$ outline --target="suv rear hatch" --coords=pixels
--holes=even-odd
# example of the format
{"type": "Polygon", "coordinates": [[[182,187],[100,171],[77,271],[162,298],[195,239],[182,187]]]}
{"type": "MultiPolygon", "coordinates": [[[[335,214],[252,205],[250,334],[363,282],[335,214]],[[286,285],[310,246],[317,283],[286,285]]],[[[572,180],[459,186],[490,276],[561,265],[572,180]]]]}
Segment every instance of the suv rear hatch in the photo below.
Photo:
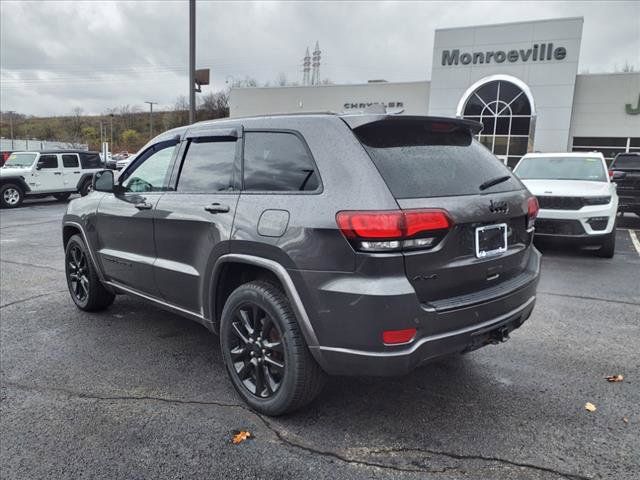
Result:
{"type": "Polygon", "coordinates": [[[443,311],[485,301],[513,291],[535,278],[535,273],[527,271],[532,234],[529,208],[533,207],[537,214],[537,202],[503,164],[472,136],[480,126],[474,122],[442,118],[381,115],[366,121],[366,117],[344,118],[366,150],[403,211],[428,209],[445,211],[452,223],[431,247],[403,248],[405,271],[419,298],[429,310],[443,311]],[[503,245],[506,234],[506,251],[485,253],[494,248],[496,240],[503,245]]]}

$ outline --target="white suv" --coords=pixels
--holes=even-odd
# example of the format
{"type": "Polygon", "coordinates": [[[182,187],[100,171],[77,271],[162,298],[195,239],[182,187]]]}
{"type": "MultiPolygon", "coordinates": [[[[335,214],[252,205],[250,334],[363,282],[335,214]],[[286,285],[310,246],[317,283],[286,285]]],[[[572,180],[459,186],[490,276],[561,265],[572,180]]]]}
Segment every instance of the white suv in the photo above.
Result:
{"type": "Polygon", "coordinates": [[[78,151],[43,151],[39,152],[13,152],[0,170],[0,203],[3,207],[10,208],[18,207],[27,195],[40,197],[50,195],[61,201],[68,199],[71,194],[77,192],[84,196],[91,190],[93,173],[104,168],[98,152],[78,151]]]}
{"type": "Polygon", "coordinates": [[[526,154],[515,167],[514,172],[538,199],[540,210],[535,225],[535,236],[560,238],[584,245],[600,245],[597,255],[609,258],[613,257],[615,249],[615,228],[618,197],[615,184],[610,181],[603,155],[598,152],[580,153],[534,153],[526,154]]]}

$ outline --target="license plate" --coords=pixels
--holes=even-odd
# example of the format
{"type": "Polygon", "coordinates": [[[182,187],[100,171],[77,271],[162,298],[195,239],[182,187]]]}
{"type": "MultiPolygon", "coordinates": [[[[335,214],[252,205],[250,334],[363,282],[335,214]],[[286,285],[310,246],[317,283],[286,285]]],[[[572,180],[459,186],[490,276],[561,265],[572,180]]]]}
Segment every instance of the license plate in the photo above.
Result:
{"type": "Polygon", "coordinates": [[[483,258],[501,254],[507,251],[507,224],[498,224],[479,227],[475,229],[476,253],[477,258],[483,258]]]}

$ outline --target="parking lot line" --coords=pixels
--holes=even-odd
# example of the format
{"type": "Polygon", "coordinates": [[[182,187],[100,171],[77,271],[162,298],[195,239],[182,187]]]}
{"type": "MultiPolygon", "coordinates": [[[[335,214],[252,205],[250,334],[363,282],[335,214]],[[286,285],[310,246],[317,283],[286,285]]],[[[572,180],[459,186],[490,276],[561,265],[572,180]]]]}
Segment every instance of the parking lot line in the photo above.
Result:
{"type": "Polygon", "coordinates": [[[633,244],[638,254],[640,255],[640,240],[639,240],[635,231],[631,229],[629,229],[629,234],[631,238],[633,244]]]}

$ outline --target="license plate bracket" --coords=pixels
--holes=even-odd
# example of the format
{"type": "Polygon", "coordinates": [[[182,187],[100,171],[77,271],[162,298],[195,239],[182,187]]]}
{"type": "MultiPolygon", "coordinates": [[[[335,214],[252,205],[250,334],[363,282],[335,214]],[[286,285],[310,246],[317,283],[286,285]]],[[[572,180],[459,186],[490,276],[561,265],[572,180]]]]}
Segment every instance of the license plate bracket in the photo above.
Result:
{"type": "Polygon", "coordinates": [[[484,258],[502,254],[507,251],[507,223],[502,223],[500,224],[496,224],[477,227],[475,231],[475,250],[477,258],[484,258]]]}

